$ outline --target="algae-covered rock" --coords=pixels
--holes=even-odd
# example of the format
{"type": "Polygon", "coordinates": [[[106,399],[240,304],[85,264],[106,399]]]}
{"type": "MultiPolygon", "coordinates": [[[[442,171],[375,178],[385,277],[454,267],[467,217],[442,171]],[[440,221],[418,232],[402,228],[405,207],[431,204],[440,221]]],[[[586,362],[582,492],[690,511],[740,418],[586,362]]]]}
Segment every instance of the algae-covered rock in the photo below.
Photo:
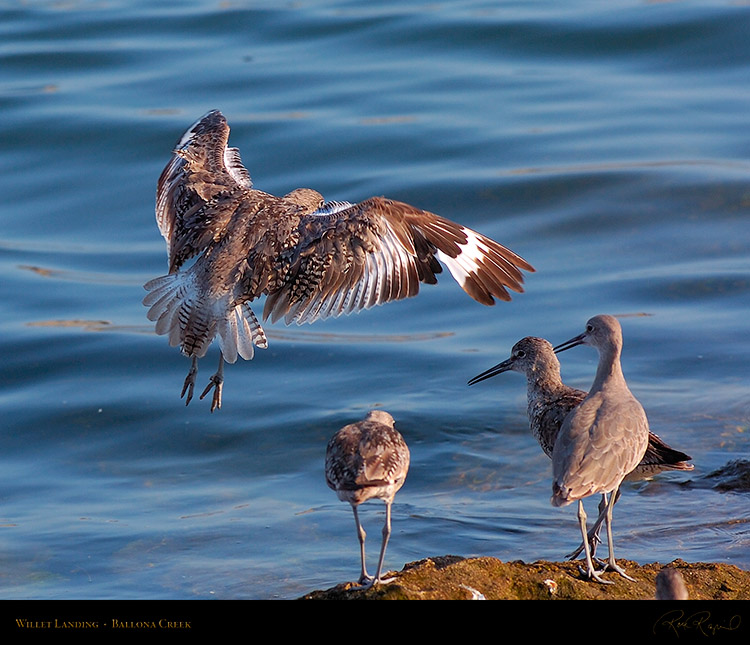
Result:
{"type": "Polygon", "coordinates": [[[489,557],[467,558],[448,555],[407,563],[400,572],[387,574],[395,579],[391,582],[365,590],[356,589],[356,583],[344,583],[327,590],[310,592],[302,599],[410,599],[414,600],[483,599],[525,600],[584,599],[654,599],[658,572],[666,566],[676,569],[682,576],[691,600],[731,600],[750,599],[750,573],[732,565],[709,563],[692,563],[676,560],[668,565],[656,563],[642,565],[626,560],[617,561],[635,581],[631,582],[614,573],[605,573],[603,577],[615,584],[608,585],[586,580],[579,571],[577,562],[505,562],[489,557]]]}

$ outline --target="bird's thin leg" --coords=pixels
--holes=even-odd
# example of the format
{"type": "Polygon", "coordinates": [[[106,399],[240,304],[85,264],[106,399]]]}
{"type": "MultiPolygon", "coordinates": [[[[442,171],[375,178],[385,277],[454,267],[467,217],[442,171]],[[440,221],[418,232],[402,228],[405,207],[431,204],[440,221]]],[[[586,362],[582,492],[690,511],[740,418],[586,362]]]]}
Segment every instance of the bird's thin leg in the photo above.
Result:
{"type": "MultiPolygon", "coordinates": [[[[606,494],[602,494],[602,498],[598,506],[599,514],[596,521],[590,530],[588,531],[587,536],[591,552],[591,557],[598,562],[602,562],[596,559],[596,551],[598,546],[601,542],[599,535],[602,524],[606,518],[607,500],[606,494]]],[[[574,560],[580,555],[584,548],[583,543],[574,551],[565,557],[570,560],[574,560]]]]}
{"type": "Polygon", "coordinates": [[[587,537],[589,541],[592,559],[596,561],[596,551],[598,546],[601,542],[599,535],[602,522],[604,521],[606,514],[607,502],[608,502],[606,494],[602,494],[602,496],[598,506],[599,513],[596,521],[590,531],[588,532],[587,537]]]}
{"type": "Polygon", "coordinates": [[[365,558],[365,545],[366,533],[362,526],[358,516],[357,507],[353,505],[352,508],[357,528],[358,539],[360,544],[361,566],[361,574],[359,580],[359,584],[372,583],[373,578],[367,574],[365,558]]]}
{"type": "MultiPolygon", "coordinates": [[[[608,499],[606,493],[603,493],[598,508],[599,512],[599,516],[592,531],[595,529],[595,534],[589,533],[589,540],[595,539],[595,545],[592,549],[592,558],[594,558],[596,545],[601,544],[601,540],[599,536],[601,525],[605,520],[608,507],[608,499]]],[[[616,504],[620,497],[621,491],[619,487],[612,494],[613,497],[612,502],[612,507],[616,504]]]]}
{"type": "Polygon", "coordinates": [[[184,397],[187,391],[186,405],[188,405],[192,399],[195,382],[198,370],[197,362],[198,360],[196,356],[192,357],[191,367],[185,379],[181,394],[181,398],[184,397]]]}
{"type": "Polygon", "coordinates": [[[606,523],[607,530],[608,548],[609,555],[607,564],[604,568],[616,572],[628,580],[635,582],[633,578],[627,575],[624,570],[618,565],[617,565],[614,557],[612,533],[612,521],[613,507],[617,497],[616,492],[613,492],[610,499],[610,502],[607,508],[606,523]]]}
{"type": "Polygon", "coordinates": [[[219,359],[219,364],[217,372],[209,378],[209,383],[203,392],[200,397],[201,401],[213,387],[214,391],[211,408],[211,412],[221,408],[223,382],[224,362],[223,353],[220,352],[219,359]]]}
{"type": "Polygon", "coordinates": [[[590,551],[587,533],[586,521],[587,517],[584,509],[582,500],[579,500],[579,504],[578,515],[582,537],[586,560],[587,568],[585,572],[582,567],[578,567],[581,573],[590,579],[594,579],[599,582],[605,584],[612,584],[612,582],[602,579],[600,575],[600,572],[595,570],[590,551]]]}
{"type": "Polygon", "coordinates": [[[381,577],[385,554],[387,546],[391,533],[391,500],[387,500],[385,503],[386,507],[386,517],[382,531],[382,540],[377,572],[373,583],[387,583],[393,580],[393,578],[383,579],[381,577]]]}

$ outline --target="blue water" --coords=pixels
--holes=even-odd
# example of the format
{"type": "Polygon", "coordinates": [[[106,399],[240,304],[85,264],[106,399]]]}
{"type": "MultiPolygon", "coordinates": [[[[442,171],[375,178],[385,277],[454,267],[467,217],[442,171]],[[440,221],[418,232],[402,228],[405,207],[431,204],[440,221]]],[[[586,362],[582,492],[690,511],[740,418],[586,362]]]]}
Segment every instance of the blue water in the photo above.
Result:
{"type": "MultiPolygon", "coordinates": [[[[432,554],[489,555],[505,560],[560,559],[579,542],[575,510],[550,507],[551,466],[526,428],[524,379],[511,373],[469,388],[466,380],[506,357],[515,340],[535,334],[559,343],[580,332],[587,318],[600,312],[623,315],[625,374],[657,434],[694,458],[695,470],[626,486],[614,516],[618,556],[642,562],[717,561],[750,568],[748,493],[718,493],[703,477],[734,459],[750,459],[750,338],[747,321],[750,269],[750,7],[729,0],[710,2],[488,2],[172,2],[2,2],[0,6],[0,332],[0,597],[19,599],[293,598],[358,576],[358,552],[351,511],[326,486],[322,475],[325,444],[332,433],[377,405],[392,413],[412,450],[412,469],[396,501],[386,565],[391,570],[432,554]],[[185,407],[178,395],[190,362],[154,333],[141,302],[144,282],[166,271],[165,247],[154,220],[155,182],[181,132],[212,107],[223,110],[257,188],[280,195],[306,185],[335,200],[387,195],[459,221],[499,240],[535,264],[525,293],[489,309],[469,299],[446,273],[414,299],[306,327],[267,326],[270,348],[227,368],[223,409],[211,415],[205,399],[185,407]]],[[[596,357],[592,349],[582,347],[562,355],[564,380],[585,389],[592,380],[596,357]]],[[[374,569],[383,507],[372,501],[362,510],[374,569]]],[[[198,389],[215,369],[216,348],[201,362],[198,389]]]]}

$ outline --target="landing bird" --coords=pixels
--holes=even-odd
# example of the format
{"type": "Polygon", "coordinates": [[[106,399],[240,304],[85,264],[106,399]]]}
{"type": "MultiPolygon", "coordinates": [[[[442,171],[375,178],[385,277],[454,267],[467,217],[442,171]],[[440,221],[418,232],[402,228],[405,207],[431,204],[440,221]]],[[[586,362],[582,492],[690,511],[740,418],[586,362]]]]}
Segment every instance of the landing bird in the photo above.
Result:
{"type": "Polygon", "coordinates": [[[641,405],[629,390],[621,369],[622,331],[619,323],[613,316],[599,315],[589,320],[583,333],[556,347],[555,351],[560,352],[581,344],[593,346],[599,352],[599,362],[592,387],[582,402],[565,417],[554,445],[552,454],[553,480],[552,506],[563,506],[578,500],[578,514],[586,560],[588,578],[609,584],[594,567],[587,538],[586,517],[582,499],[593,494],[610,495],[606,508],[606,522],[609,557],[604,569],[611,569],[627,579],[632,580],[615,561],[612,534],[612,511],[621,482],[642,460],[649,443],[649,427],[646,415],[641,405]]]}
{"type": "Polygon", "coordinates": [[[467,227],[401,202],[376,196],[356,204],[340,201],[326,202],[319,192],[301,187],[280,198],[255,189],[236,148],[228,147],[229,127],[222,113],[214,109],[189,128],[177,144],[158,181],[156,205],[157,225],[167,244],[168,274],[145,283],[148,292],[143,301],[157,334],[166,335],[192,362],[181,393],[190,403],[197,374],[197,363],[217,336],[220,348],[219,366],[200,398],[214,389],[211,411],[221,407],[224,362],[234,363],[238,356],[252,360],[254,347],[267,348],[265,333],[249,303],[266,294],[263,318],[299,324],[358,311],[390,301],[416,296],[420,282],[435,284],[443,262],[463,289],[480,304],[494,305],[495,299],[510,300],[508,289],[522,293],[522,270],[532,272],[533,267],[512,251],[467,227]]]}
{"type": "Polygon", "coordinates": [[[402,487],[408,471],[410,460],[410,453],[402,435],[395,429],[393,417],[385,411],[372,410],[363,421],[345,426],[334,435],[327,445],[325,467],[326,482],[337,494],[339,500],[349,502],[352,508],[357,528],[361,559],[361,572],[359,583],[365,588],[392,580],[380,578],[387,544],[391,533],[391,506],[396,492],[402,487]],[[381,549],[375,578],[367,574],[365,559],[365,542],[366,534],[359,520],[357,508],[361,502],[378,497],[385,502],[386,516],[382,534],[381,549]]]}
{"type": "MultiPolygon", "coordinates": [[[[525,374],[527,381],[527,411],[532,435],[536,438],[545,454],[551,458],[555,442],[565,417],[586,398],[586,392],[565,385],[561,378],[559,361],[551,344],[543,338],[525,337],[513,346],[509,358],[468,381],[471,385],[510,370],[525,374]]],[[[693,465],[686,462],[693,459],[686,454],[673,449],[655,434],[649,431],[647,450],[642,460],[624,479],[631,481],[646,479],[666,470],[693,470],[693,465]]],[[[599,541],[598,534],[606,513],[606,497],[602,497],[599,508],[599,516],[593,527],[587,534],[593,558],[599,541]]],[[[574,560],[584,548],[582,543],[577,550],[566,556],[574,560]]],[[[619,497],[619,488],[615,502],[619,497]]]]}

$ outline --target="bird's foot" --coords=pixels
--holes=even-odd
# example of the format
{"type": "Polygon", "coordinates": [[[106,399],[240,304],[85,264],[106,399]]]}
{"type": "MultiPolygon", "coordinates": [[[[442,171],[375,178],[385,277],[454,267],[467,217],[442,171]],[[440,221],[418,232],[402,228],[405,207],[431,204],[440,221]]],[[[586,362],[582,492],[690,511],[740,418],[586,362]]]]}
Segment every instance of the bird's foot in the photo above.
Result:
{"type": "Polygon", "coordinates": [[[377,578],[367,576],[369,577],[365,580],[360,579],[359,585],[352,587],[353,590],[366,590],[378,585],[387,584],[395,580],[395,577],[387,578],[377,578]]]}
{"type": "Polygon", "coordinates": [[[201,401],[213,388],[214,390],[211,407],[211,412],[221,408],[223,381],[223,376],[217,373],[210,378],[209,382],[200,397],[201,401]]]}
{"type": "Polygon", "coordinates": [[[628,575],[626,573],[624,569],[618,565],[616,563],[614,560],[610,560],[603,567],[602,571],[607,570],[613,571],[617,573],[626,579],[630,581],[636,582],[636,580],[628,575]]]}
{"type": "Polygon", "coordinates": [[[590,580],[594,580],[600,583],[605,584],[614,584],[612,581],[606,580],[601,577],[601,573],[603,573],[605,569],[597,571],[591,567],[587,570],[580,566],[578,567],[580,574],[590,580]]]}
{"type": "Polygon", "coordinates": [[[197,372],[197,366],[193,364],[190,369],[185,379],[181,394],[181,398],[183,398],[187,391],[187,395],[185,403],[187,405],[189,404],[193,396],[194,388],[197,372]]]}
{"type": "Polygon", "coordinates": [[[352,586],[352,590],[361,590],[370,588],[373,584],[375,579],[374,576],[370,576],[365,571],[360,577],[357,584],[352,586]]]}
{"type": "Polygon", "coordinates": [[[392,582],[397,578],[393,577],[390,577],[392,578],[379,578],[375,580],[374,579],[374,584],[388,584],[392,582]]]}

